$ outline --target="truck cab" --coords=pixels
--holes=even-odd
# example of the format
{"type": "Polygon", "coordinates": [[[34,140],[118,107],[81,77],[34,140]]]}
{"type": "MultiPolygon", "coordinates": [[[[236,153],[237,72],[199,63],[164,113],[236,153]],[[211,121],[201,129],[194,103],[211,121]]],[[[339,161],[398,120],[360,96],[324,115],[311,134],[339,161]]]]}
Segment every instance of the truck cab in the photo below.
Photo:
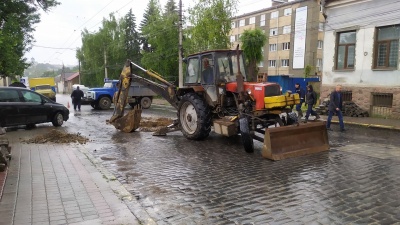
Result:
{"type": "MultiPolygon", "coordinates": [[[[117,86],[119,80],[114,80],[105,79],[103,88],[93,88],[88,90],[86,94],[88,100],[93,108],[97,109],[101,109],[105,110],[110,108],[113,101],[114,94],[118,91],[117,86]]],[[[130,87],[129,92],[128,102],[131,107],[141,104],[142,108],[146,109],[151,106],[153,96],[157,96],[154,92],[147,88],[142,85],[133,82],[130,87]]]]}

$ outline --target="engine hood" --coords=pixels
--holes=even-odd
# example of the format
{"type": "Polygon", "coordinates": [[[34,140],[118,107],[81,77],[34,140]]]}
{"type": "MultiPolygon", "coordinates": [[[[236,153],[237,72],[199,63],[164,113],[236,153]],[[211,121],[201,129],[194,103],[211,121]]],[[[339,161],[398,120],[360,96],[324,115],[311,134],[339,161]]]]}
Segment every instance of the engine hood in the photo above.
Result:
{"type": "Polygon", "coordinates": [[[92,88],[87,91],[95,92],[104,91],[111,90],[111,88],[92,88]]]}

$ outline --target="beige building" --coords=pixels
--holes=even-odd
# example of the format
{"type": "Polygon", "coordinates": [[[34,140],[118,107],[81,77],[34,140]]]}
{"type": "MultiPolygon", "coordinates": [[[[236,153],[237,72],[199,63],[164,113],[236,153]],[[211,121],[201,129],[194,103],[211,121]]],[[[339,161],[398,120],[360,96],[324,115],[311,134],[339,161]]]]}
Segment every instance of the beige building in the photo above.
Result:
{"type": "Polygon", "coordinates": [[[272,7],[266,8],[236,17],[232,21],[232,29],[230,34],[230,38],[233,49],[239,44],[240,36],[245,30],[259,28],[263,30],[268,37],[268,43],[263,47],[264,56],[264,60],[259,63],[259,73],[268,73],[268,75],[292,75],[296,77],[304,77],[304,72],[306,67],[312,67],[311,75],[321,75],[323,59],[322,61],[323,51],[322,53],[324,34],[324,25],[325,19],[322,13],[322,8],[320,4],[320,0],[297,0],[290,2],[286,0],[273,0],[272,7]]]}

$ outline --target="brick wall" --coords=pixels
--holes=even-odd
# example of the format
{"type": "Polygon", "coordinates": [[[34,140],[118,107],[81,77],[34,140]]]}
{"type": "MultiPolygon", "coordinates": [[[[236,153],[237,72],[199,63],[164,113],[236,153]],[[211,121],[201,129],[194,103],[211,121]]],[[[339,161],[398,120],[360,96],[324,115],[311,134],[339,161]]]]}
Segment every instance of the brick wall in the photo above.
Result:
{"type": "MultiPolygon", "coordinates": [[[[372,95],[371,93],[393,93],[393,104],[391,109],[387,109],[392,113],[387,117],[398,119],[400,119],[400,87],[355,87],[343,85],[341,90],[348,91],[352,91],[352,101],[356,103],[360,107],[365,110],[369,111],[371,114],[372,95]]],[[[321,99],[325,98],[335,89],[335,85],[323,85],[321,88],[321,99]]]]}

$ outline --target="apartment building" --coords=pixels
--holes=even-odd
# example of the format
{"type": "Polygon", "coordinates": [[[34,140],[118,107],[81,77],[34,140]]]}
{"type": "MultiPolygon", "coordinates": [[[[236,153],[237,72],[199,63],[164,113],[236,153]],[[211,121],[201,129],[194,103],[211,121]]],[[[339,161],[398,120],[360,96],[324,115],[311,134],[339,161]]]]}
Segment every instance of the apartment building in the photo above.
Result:
{"type": "Polygon", "coordinates": [[[326,97],[339,83],[347,93],[347,98],[342,100],[355,102],[359,107],[369,111],[372,116],[396,118],[400,119],[400,56],[399,52],[400,32],[400,5],[398,0],[325,0],[324,12],[327,18],[324,40],[324,60],[322,87],[322,97],[326,97]]]}
{"type": "Polygon", "coordinates": [[[324,34],[323,32],[325,19],[322,13],[322,8],[319,0],[297,0],[289,2],[286,0],[273,0],[271,7],[249,13],[233,18],[232,23],[232,29],[230,33],[231,46],[234,48],[240,43],[240,36],[245,30],[258,28],[264,31],[268,38],[268,43],[263,47],[264,60],[259,63],[259,73],[268,73],[268,76],[275,75],[292,75],[296,77],[304,77],[304,72],[306,67],[312,67],[311,74],[321,75],[323,60],[323,51],[322,53],[324,34]]]}

